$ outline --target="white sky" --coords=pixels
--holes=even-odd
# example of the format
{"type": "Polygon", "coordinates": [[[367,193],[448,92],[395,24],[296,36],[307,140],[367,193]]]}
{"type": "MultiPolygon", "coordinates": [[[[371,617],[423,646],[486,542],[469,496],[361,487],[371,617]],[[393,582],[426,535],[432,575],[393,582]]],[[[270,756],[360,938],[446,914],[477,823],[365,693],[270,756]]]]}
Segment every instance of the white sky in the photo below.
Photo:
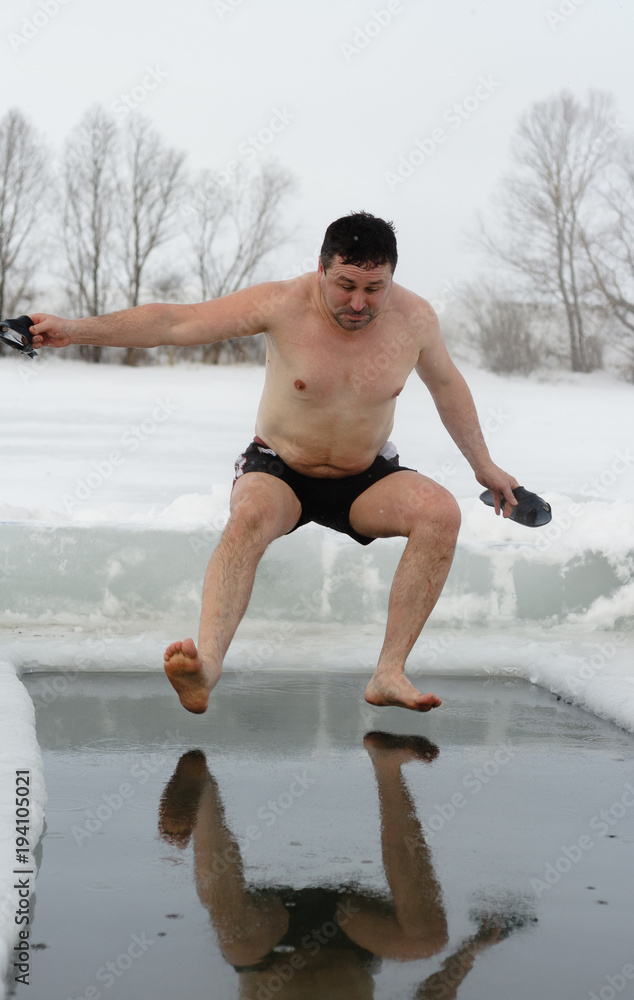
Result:
{"type": "Polygon", "coordinates": [[[494,195],[519,115],[534,102],[567,87],[582,99],[590,87],[613,92],[624,124],[634,129],[634,74],[632,70],[634,3],[615,0],[398,0],[326,0],[304,5],[297,0],[107,0],[4,0],[0,14],[1,114],[18,105],[57,148],[93,102],[121,110],[120,94],[133,92],[142,98],[138,105],[171,143],[189,152],[191,166],[223,169],[231,159],[244,161],[240,145],[266,127],[278,109],[288,120],[260,155],[276,160],[296,175],[299,183],[292,210],[300,238],[279,264],[280,273],[312,253],[329,221],[351,210],[364,209],[394,220],[399,234],[400,261],[396,279],[428,297],[438,296],[445,282],[461,281],[476,264],[465,248],[464,231],[494,195]],[[385,174],[398,168],[399,159],[441,127],[446,137],[405,182],[389,187],[385,174]],[[489,81],[489,94],[458,127],[443,117],[475,91],[481,77],[489,81]],[[356,29],[374,20],[373,11],[384,21],[391,18],[362,50],[352,51],[356,29]],[[571,11],[551,25],[546,12],[571,11]]]}

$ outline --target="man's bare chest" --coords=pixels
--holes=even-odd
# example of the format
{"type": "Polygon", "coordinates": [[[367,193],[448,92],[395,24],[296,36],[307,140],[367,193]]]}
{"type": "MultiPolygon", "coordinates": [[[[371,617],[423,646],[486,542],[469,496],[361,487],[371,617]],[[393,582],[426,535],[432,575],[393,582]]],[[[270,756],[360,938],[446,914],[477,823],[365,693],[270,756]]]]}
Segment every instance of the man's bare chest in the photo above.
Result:
{"type": "Polygon", "coordinates": [[[392,399],[401,391],[418,358],[418,349],[409,336],[379,336],[374,333],[368,337],[362,332],[354,338],[344,339],[328,338],[317,335],[313,337],[289,337],[275,343],[267,359],[268,376],[281,388],[306,400],[356,397],[365,401],[378,403],[392,399]]]}

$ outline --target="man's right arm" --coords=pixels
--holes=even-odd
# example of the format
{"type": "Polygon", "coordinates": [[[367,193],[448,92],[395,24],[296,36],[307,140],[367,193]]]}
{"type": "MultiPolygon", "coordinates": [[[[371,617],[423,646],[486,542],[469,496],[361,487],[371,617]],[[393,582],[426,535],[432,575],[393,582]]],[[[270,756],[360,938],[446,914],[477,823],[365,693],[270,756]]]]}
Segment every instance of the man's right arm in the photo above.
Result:
{"type": "Polygon", "coordinates": [[[70,320],[48,314],[32,313],[33,348],[64,347],[73,344],[104,346],[148,348],[163,345],[188,346],[212,343],[265,331],[273,318],[276,307],[284,297],[283,282],[270,282],[253,286],[216,299],[189,305],[152,303],[97,317],[70,320]]]}

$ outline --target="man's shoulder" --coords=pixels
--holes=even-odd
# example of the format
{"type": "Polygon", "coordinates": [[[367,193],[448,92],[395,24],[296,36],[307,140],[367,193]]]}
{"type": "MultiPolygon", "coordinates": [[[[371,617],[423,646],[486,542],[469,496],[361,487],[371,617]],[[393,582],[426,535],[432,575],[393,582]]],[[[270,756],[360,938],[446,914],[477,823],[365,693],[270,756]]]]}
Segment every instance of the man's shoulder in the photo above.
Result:
{"type": "Polygon", "coordinates": [[[426,299],[409,289],[395,283],[392,287],[391,307],[400,324],[420,340],[422,346],[431,332],[436,330],[438,326],[438,317],[432,305],[426,299]]]}
{"type": "Polygon", "coordinates": [[[268,313],[271,324],[271,331],[274,326],[279,332],[284,330],[288,323],[295,323],[298,316],[305,318],[314,299],[316,282],[314,273],[307,273],[292,278],[267,283],[267,290],[263,296],[268,299],[268,313]]]}
{"type": "Polygon", "coordinates": [[[224,297],[227,304],[232,303],[234,308],[237,312],[249,315],[258,315],[268,324],[283,316],[289,310],[296,308],[298,304],[310,294],[310,275],[302,275],[295,278],[262,282],[251,285],[242,290],[224,297]]]}
{"type": "Polygon", "coordinates": [[[268,297],[274,306],[290,305],[310,296],[315,282],[315,272],[303,274],[292,278],[267,282],[257,286],[251,286],[258,289],[263,297],[268,297]]]}
{"type": "Polygon", "coordinates": [[[305,298],[314,294],[316,284],[317,272],[306,272],[295,277],[279,281],[277,283],[289,300],[294,299],[305,298]]]}
{"type": "Polygon", "coordinates": [[[406,314],[414,319],[421,317],[426,319],[435,318],[436,314],[430,302],[410,289],[393,282],[392,288],[393,306],[400,309],[406,314]]]}

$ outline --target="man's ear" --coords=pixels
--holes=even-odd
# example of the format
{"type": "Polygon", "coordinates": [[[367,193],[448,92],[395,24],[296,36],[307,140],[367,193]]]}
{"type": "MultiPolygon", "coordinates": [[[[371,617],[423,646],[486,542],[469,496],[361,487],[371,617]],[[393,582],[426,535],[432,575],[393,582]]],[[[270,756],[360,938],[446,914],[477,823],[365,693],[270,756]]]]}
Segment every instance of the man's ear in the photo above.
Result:
{"type": "Polygon", "coordinates": [[[323,266],[321,257],[320,255],[318,259],[317,278],[320,279],[325,274],[325,270],[323,266]]]}

